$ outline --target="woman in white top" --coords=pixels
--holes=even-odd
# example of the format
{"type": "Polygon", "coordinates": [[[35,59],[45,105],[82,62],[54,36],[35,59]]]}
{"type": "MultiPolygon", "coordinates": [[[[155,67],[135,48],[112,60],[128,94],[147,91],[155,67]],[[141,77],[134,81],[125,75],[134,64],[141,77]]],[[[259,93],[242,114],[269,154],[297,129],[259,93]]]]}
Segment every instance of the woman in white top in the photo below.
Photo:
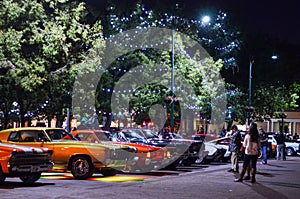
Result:
{"type": "Polygon", "coordinates": [[[245,154],[242,171],[241,170],[240,177],[236,179],[235,178],[235,182],[242,182],[247,168],[250,164],[251,174],[251,182],[253,183],[257,182],[256,181],[255,177],[256,171],[257,160],[260,154],[260,140],[259,133],[257,127],[258,126],[254,123],[250,126],[249,133],[245,137],[243,145],[245,148],[245,154]]]}

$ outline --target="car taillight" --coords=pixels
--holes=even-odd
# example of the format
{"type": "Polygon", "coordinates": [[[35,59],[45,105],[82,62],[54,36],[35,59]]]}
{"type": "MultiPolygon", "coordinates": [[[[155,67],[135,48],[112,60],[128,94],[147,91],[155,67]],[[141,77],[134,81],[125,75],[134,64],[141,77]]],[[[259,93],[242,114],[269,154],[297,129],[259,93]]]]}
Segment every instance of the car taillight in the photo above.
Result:
{"type": "Polygon", "coordinates": [[[170,151],[165,151],[165,153],[164,157],[167,158],[171,158],[172,155],[171,155],[170,151]]]}
{"type": "Polygon", "coordinates": [[[159,159],[163,159],[165,156],[165,152],[162,150],[158,150],[150,153],[153,153],[151,155],[152,159],[157,159],[155,160],[159,159]]]}
{"type": "Polygon", "coordinates": [[[151,152],[147,152],[146,157],[146,159],[150,159],[151,157],[151,152]]]}

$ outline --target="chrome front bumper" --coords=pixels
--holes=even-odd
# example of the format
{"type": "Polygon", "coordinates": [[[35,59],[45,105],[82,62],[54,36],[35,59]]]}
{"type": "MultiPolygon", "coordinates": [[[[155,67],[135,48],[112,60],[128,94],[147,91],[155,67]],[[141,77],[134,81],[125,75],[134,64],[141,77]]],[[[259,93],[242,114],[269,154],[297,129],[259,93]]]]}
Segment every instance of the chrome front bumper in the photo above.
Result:
{"type": "Polygon", "coordinates": [[[45,172],[50,171],[53,167],[53,163],[44,163],[46,164],[30,165],[11,165],[10,168],[10,172],[13,173],[32,173],[45,172]]]}

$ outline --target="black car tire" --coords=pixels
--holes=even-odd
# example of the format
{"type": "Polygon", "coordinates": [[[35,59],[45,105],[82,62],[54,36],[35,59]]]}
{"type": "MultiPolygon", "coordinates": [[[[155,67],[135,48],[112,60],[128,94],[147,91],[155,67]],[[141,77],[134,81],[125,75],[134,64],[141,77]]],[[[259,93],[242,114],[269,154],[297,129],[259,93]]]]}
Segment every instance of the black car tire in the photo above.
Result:
{"type": "Polygon", "coordinates": [[[179,164],[181,160],[180,158],[172,162],[163,168],[161,169],[166,170],[176,170],[177,166],[179,166],[179,164]]]}
{"type": "Polygon", "coordinates": [[[72,159],[71,166],[71,172],[75,179],[83,180],[87,179],[93,175],[94,171],[94,167],[91,161],[88,157],[82,156],[76,156],[76,157],[72,159]]]}
{"type": "Polygon", "coordinates": [[[114,176],[119,172],[117,170],[113,169],[108,169],[106,170],[101,170],[101,174],[106,177],[109,176],[114,176]]]}
{"type": "Polygon", "coordinates": [[[1,164],[0,166],[0,183],[3,183],[5,181],[6,177],[3,173],[2,171],[1,164]]]}
{"type": "Polygon", "coordinates": [[[41,175],[41,172],[37,172],[39,173],[32,173],[22,176],[20,176],[20,178],[23,182],[27,184],[31,184],[35,182],[40,179],[41,175]]]}

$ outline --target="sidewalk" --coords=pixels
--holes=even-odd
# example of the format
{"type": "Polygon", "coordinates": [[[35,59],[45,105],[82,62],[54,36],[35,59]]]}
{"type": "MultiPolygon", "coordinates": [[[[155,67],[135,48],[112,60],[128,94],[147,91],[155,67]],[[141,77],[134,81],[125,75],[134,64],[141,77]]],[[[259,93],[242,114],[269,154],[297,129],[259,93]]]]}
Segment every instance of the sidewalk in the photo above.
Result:
{"type": "MultiPolygon", "coordinates": [[[[227,172],[230,166],[229,164],[216,166],[207,167],[201,176],[205,182],[201,187],[201,192],[206,194],[202,194],[201,198],[222,198],[253,198],[257,199],[264,198],[283,199],[289,198],[300,198],[300,157],[287,157],[287,161],[277,160],[268,160],[267,166],[258,162],[257,167],[257,173],[256,178],[257,182],[252,184],[250,181],[234,182],[234,179],[239,175],[233,173],[227,172]]],[[[239,162],[240,168],[242,167],[242,162],[239,162]]]]}

